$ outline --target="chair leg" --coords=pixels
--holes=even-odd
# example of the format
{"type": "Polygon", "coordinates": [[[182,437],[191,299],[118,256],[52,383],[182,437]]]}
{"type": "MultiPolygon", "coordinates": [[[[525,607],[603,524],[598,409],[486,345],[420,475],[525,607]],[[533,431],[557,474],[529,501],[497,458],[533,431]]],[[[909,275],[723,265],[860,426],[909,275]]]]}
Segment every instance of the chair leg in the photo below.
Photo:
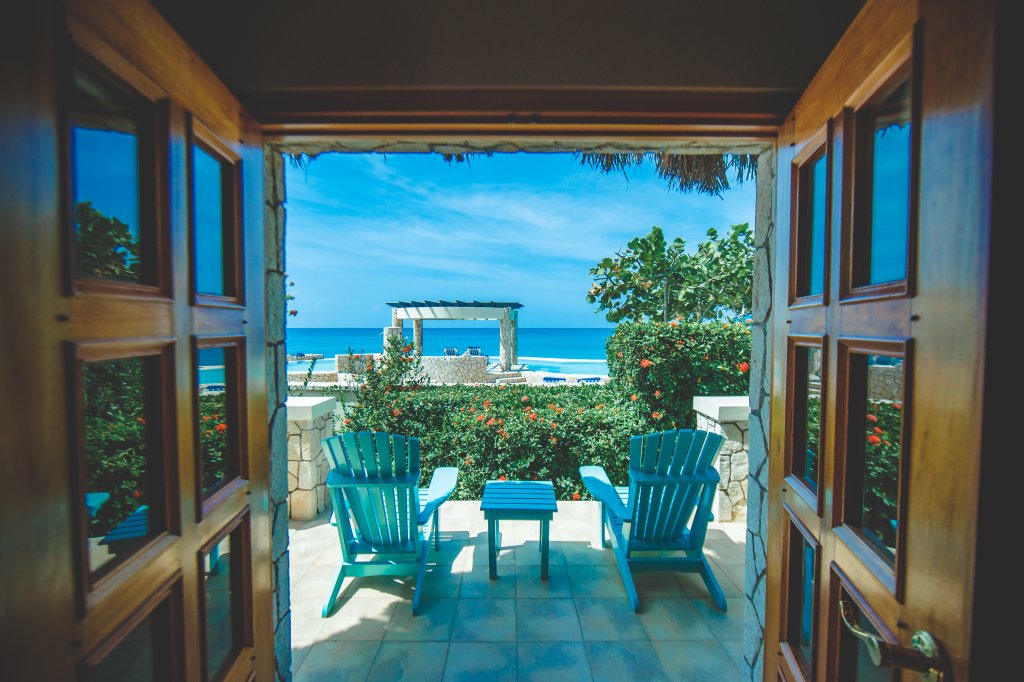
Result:
{"type": "Polygon", "coordinates": [[[706,558],[702,554],[701,559],[702,563],[699,572],[709,592],[712,599],[718,608],[723,612],[727,611],[727,602],[716,578],[711,570],[710,566],[706,558]]]}
{"type": "Polygon", "coordinates": [[[606,506],[603,501],[600,508],[600,520],[599,518],[601,547],[606,549],[609,545],[606,535],[605,523],[607,518],[606,511],[606,506]]]}
{"type": "Polygon", "coordinates": [[[421,550],[418,565],[414,592],[412,604],[412,616],[417,616],[420,610],[421,598],[424,586],[427,563],[428,543],[425,539],[421,544],[421,550]]]}
{"type": "Polygon", "coordinates": [[[327,600],[323,606],[322,611],[322,617],[327,618],[333,608],[338,596],[345,577],[344,565],[340,565],[338,571],[338,575],[327,600]]]}
{"type": "Polygon", "coordinates": [[[439,521],[439,508],[434,510],[433,519],[433,528],[434,550],[440,550],[439,521]]]}
{"type": "Polygon", "coordinates": [[[640,607],[638,595],[626,555],[621,543],[617,543],[614,547],[614,554],[616,561],[630,605],[636,613],[640,613],[640,607]]]}

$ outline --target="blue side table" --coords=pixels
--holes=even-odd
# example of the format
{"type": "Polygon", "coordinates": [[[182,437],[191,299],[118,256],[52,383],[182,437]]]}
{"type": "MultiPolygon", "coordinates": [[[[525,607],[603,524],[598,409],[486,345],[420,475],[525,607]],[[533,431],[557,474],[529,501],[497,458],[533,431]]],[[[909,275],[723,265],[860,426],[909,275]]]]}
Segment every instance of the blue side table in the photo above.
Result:
{"type": "Polygon", "coordinates": [[[485,485],[481,508],[488,522],[489,579],[497,579],[497,554],[500,549],[500,531],[499,524],[501,520],[534,520],[540,523],[541,579],[548,580],[549,548],[549,525],[557,508],[553,486],[550,481],[488,481],[485,485]]]}

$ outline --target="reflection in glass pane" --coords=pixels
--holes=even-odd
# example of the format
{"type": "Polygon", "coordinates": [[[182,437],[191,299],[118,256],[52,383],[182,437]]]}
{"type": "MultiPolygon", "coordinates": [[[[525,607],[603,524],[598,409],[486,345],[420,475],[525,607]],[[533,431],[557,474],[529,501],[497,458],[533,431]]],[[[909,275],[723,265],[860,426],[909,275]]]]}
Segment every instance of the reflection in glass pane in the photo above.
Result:
{"type": "Polygon", "coordinates": [[[121,682],[127,680],[143,682],[156,682],[171,679],[169,655],[169,608],[166,602],[159,606],[142,621],[95,667],[93,679],[97,682],[121,682]]]}
{"type": "Polygon", "coordinates": [[[241,535],[237,530],[217,544],[203,559],[203,572],[205,600],[207,679],[214,680],[225,666],[233,661],[232,655],[242,647],[241,596],[236,588],[240,566],[233,566],[232,550],[234,539],[241,535]]]}
{"type": "Polygon", "coordinates": [[[911,182],[911,87],[908,79],[873,110],[872,146],[871,220],[869,269],[866,284],[872,284],[903,280],[906,276],[911,182]]]}
{"type": "Polygon", "coordinates": [[[233,404],[234,396],[229,394],[233,372],[233,353],[225,348],[198,348],[199,426],[200,466],[203,496],[209,495],[238,474],[233,404]]]}
{"type": "MultiPolygon", "coordinates": [[[[892,676],[890,668],[876,665],[872,662],[870,655],[865,644],[852,635],[846,628],[841,627],[841,674],[844,682],[891,682],[892,676]]],[[[881,635],[871,621],[860,610],[844,589],[841,593],[842,598],[852,604],[856,613],[856,625],[876,636],[881,635]]]]}
{"type": "Polygon", "coordinates": [[[813,622],[815,599],[815,558],[814,549],[799,532],[793,531],[793,536],[798,545],[793,570],[798,570],[800,575],[796,583],[799,587],[797,595],[798,601],[797,626],[791,634],[798,641],[790,643],[797,644],[802,655],[809,668],[813,658],[813,622]]]}
{"type": "Polygon", "coordinates": [[[131,358],[127,359],[84,363],[82,368],[86,491],[84,502],[88,518],[88,549],[90,570],[99,578],[127,558],[163,529],[161,484],[159,478],[161,454],[157,405],[151,404],[160,370],[159,358],[131,358]]]}
{"type": "Polygon", "coordinates": [[[144,281],[141,246],[139,137],[143,131],[142,118],[148,102],[123,86],[78,64],[74,69],[70,125],[72,198],[72,207],[76,238],[77,276],[85,278],[97,278],[136,282],[144,281]]]}
{"type": "Polygon", "coordinates": [[[198,145],[193,145],[193,176],[194,232],[196,292],[220,295],[225,293],[223,192],[222,163],[198,145]]]}
{"type": "Polygon", "coordinates": [[[898,523],[899,481],[902,440],[904,367],[903,358],[877,355],[855,355],[851,358],[853,367],[863,378],[865,389],[863,413],[860,419],[864,429],[861,443],[851,445],[851,453],[863,452],[863,462],[853,470],[857,478],[849,484],[851,495],[859,488],[859,510],[855,510],[858,524],[864,535],[890,564],[895,558],[898,523]]]}
{"type": "Polygon", "coordinates": [[[817,493],[820,455],[821,415],[821,388],[822,354],[821,348],[796,347],[796,376],[794,416],[793,473],[812,491],[817,493]]]}
{"type": "Polygon", "coordinates": [[[824,289],[825,255],[825,238],[828,157],[824,153],[808,167],[801,169],[801,190],[807,194],[800,209],[808,214],[800,217],[799,227],[800,231],[797,296],[802,296],[822,294],[824,289]]]}

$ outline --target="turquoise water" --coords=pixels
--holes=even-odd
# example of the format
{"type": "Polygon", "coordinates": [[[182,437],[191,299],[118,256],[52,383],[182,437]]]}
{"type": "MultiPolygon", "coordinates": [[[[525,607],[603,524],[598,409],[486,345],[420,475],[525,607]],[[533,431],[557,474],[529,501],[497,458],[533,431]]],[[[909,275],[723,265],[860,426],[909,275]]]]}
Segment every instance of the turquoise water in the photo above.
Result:
{"type": "MultiPolygon", "coordinates": [[[[518,333],[518,356],[521,363],[528,364],[531,370],[580,374],[607,374],[605,343],[614,330],[613,328],[519,328],[518,333]]],[[[288,328],[286,345],[288,353],[323,353],[325,358],[317,362],[315,370],[331,371],[334,367],[334,355],[352,352],[380,353],[382,346],[382,330],[378,328],[288,328]]],[[[499,334],[496,324],[494,328],[430,326],[424,328],[423,341],[425,355],[443,355],[445,347],[455,347],[461,354],[470,346],[478,346],[484,354],[497,360],[499,353],[499,334]]],[[[308,362],[289,363],[288,369],[294,371],[305,370],[310,366],[308,362]]],[[[411,342],[412,329],[410,324],[405,327],[405,337],[411,342]]]]}

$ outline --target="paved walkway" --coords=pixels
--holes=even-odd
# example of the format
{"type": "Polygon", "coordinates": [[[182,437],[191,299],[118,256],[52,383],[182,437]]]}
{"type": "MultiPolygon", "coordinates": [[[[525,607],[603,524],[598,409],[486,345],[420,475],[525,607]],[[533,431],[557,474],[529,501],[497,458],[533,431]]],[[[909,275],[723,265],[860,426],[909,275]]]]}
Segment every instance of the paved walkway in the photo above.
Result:
{"type": "Polygon", "coordinates": [[[644,680],[740,680],[744,599],[742,595],[745,526],[741,523],[711,524],[705,548],[729,603],[725,615],[714,607],[700,578],[694,574],[645,574],[637,577],[642,613],[635,615],[629,606],[610,549],[600,549],[596,502],[560,502],[551,527],[550,579],[546,585],[539,580],[538,522],[503,522],[503,543],[513,546],[500,552],[498,581],[488,581],[486,524],[478,502],[447,502],[441,509],[442,550],[432,553],[420,617],[411,618],[411,579],[364,578],[348,580],[332,616],[321,619],[321,607],[336,575],[340,554],[336,531],[323,519],[290,528],[293,670],[295,682],[338,680],[483,680],[487,682],[542,680],[644,680]]]}

